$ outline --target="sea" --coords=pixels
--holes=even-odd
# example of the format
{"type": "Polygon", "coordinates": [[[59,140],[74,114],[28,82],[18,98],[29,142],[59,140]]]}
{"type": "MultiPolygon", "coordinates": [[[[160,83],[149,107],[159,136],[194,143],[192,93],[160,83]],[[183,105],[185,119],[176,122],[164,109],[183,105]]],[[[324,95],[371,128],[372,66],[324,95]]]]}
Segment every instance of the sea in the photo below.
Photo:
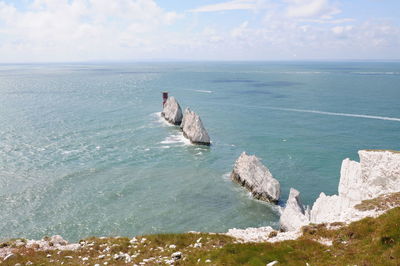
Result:
{"type": "Polygon", "coordinates": [[[284,205],[291,187],[300,191],[303,204],[310,206],[322,191],[329,195],[337,193],[342,159],[359,160],[357,152],[362,149],[385,149],[400,150],[400,62],[139,62],[125,63],[0,64],[0,239],[23,237],[36,239],[57,234],[72,242],[91,236],[129,236],[160,233],[178,233],[191,231],[224,232],[231,228],[270,226],[279,228],[279,207],[284,205]],[[258,156],[281,185],[281,200],[278,206],[253,199],[248,191],[230,180],[229,176],[235,161],[243,151],[258,156]],[[163,90],[176,98],[183,109],[189,107],[199,115],[212,140],[211,147],[193,145],[184,138],[179,128],[166,123],[161,116],[163,90]]]}

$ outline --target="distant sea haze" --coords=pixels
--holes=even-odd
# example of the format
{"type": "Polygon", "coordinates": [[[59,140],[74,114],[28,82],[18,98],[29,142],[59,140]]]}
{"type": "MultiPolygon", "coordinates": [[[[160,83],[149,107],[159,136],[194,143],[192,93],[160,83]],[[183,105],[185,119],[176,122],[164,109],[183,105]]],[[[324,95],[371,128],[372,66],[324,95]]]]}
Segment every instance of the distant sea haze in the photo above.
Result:
{"type": "Polygon", "coordinates": [[[90,236],[129,236],[152,233],[198,231],[225,232],[230,228],[269,226],[277,227],[279,216],[278,207],[252,199],[246,190],[232,182],[229,177],[234,162],[243,151],[257,155],[281,183],[283,204],[292,186],[300,191],[304,203],[311,204],[322,190],[330,195],[336,193],[341,162],[346,157],[357,160],[357,151],[361,149],[385,149],[400,150],[400,89],[400,63],[287,62],[283,63],[170,63],[13,65],[0,65],[0,212],[2,216],[0,227],[0,239],[17,237],[40,238],[46,235],[60,234],[72,242],[90,236]],[[178,100],[182,108],[189,107],[199,114],[212,140],[211,147],[191,145],[177,128],[166,123],[160,115],[162,104],[162,91],[167,91],[178,100]]]}

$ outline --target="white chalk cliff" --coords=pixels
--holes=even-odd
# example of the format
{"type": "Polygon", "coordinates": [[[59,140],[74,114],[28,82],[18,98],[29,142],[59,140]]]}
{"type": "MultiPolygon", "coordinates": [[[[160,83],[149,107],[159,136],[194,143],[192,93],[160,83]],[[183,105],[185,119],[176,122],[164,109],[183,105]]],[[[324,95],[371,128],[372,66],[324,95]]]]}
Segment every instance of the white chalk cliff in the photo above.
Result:
{"type": "Polygon", "coordinates": [[[164,105],[163,110],[161,114],[167,121],[175,125],[180,125],[182,121],[182,117],[183,117],[181,108],[179,104],[174,97],[168,97],[168,98],[164,105]]]}
{"type": "Polygon", "coordinates": [[[188,108],[186,108],[184,113],[182,122],[180,126],[183,132],[184,136],[190,140],[191,142],[195,144],[210,145],[211,141],[209,136],[203,125],[202,121],[199,116],[188,108]]]}
{"type": "Polygon", "coordinates": [[[253,155],[247,155],[244,151],[236,161],[231,176],[232,179],[240,184],[250,190],[255,198],[266,201],[277,202],[280,196],[280,183],[273,177],[268,168],[261,163],[260,159],[253,155]]]}
{"type": "Polygon", "coordinates": [[[309,224],[309,210],[304,208],[303,204],[301,203],[299,191],[291,187],[288,200],[285,208],[280,217],[280,222],[281,230],[286,231],[293,231],[305,225],[309,224]]]}
{"type": "MultiPolygon", "coordinates": [[[[364,200],[375,198],[381,195],[392,193],[400,191],[400,152],[374,150],[359,150],[360,163],[346,159],[342,163],[340,174],[339,191],[338,195],[328,196],[323,193],[321,193],[318,199],[314,203],[310,213],[308,223],[316,223],[349,222],[361,219],[372,214],[371,212],[357,210],[354,206],[360,203],[364,200]]],[[[287,206],[283,212],[285,216],[281,217],[281,225],[286,226],[285,230],[298,230],[303,224],[290,222],[297,220],[304,221],[304,217],[302,212],[292,210],[293,206],[290,196],[287,206]]]]}

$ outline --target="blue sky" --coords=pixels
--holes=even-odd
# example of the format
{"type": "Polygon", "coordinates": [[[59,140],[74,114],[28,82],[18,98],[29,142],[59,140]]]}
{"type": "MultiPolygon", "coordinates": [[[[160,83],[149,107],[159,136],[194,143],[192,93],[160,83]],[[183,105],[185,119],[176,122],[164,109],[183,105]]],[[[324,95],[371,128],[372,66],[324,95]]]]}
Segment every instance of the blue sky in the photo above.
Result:
{"type": "Polygon", "coordinates": [[[360,59],[373,60],[400,60],[400,0],[230,0],[226,1],[194,0],[177,1],[153,0],[0,0],[0,62],[34,62],[107,61],[168,60],[356,60],[360,59]]]}

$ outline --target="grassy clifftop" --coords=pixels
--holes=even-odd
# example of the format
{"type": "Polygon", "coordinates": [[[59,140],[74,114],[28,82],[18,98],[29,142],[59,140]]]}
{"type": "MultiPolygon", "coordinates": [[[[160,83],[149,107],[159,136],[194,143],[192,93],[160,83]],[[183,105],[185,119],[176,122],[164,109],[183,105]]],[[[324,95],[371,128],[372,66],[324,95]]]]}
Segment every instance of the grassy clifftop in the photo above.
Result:
{"type": "Polygon", "coordinates": [[[131,265],[135,264],[148,265],[172,264],[179,265],[265,265],[272,261],[279,261],[280,265],[344,265],[400,265],[400,208],[395,208],[376,218],[367,218],[346,226],[342,226],[337,229],[330,229],[333,225],[312,225],[305,227],[303,236],[299,240],[286,241],[278,243],[235,243],[235,240],[227,236],[218,234],[197,234],[193,233],[179,234],[162,234],[136,237],[133,241],[128,238],[89,238],[82,241],[79,249],[72,251],[61,251],[57,250],[39,251],[23,247],[15,247],[16,240],[5,242],[0,246],[16,249],[13,250],[14,255],[3,261],[4,265],[68,265],[131,265]],[[332,245],[324,245],[319,242],[327,243],[332,245]],[[175,260],[170,256],[175,253],[175,260]]]}

